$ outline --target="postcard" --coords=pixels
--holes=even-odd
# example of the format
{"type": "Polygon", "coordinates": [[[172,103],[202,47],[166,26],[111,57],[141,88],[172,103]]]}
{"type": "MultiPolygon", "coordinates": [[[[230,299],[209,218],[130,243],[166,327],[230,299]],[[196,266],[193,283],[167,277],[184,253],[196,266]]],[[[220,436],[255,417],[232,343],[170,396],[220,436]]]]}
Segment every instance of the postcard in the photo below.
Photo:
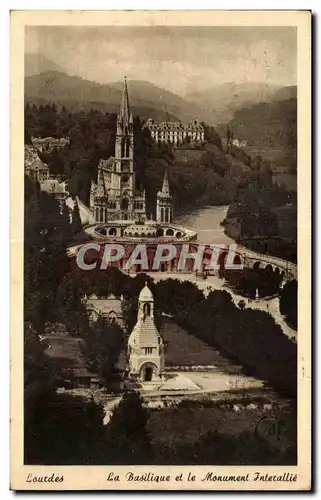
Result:
{"type": "Polygon", "coordinates": [[[11,11],[11,489],[16,490],[205,490],[310,490],[311,482],[311,11],[11,11]]]}

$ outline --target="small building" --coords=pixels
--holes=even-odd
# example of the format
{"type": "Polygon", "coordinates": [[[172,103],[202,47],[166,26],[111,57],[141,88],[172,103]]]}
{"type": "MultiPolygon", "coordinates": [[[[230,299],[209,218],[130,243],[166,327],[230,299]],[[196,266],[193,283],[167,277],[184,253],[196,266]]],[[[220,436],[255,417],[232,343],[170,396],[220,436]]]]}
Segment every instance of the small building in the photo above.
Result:
{"type": "Polygon", "coordinates": [[[88,313],[89,319],[91,325],[97,322],[100,318],[107,324],[117,324],[123,328],[124,324],[122,309],[122,298],[117,298],[114,294],[110,294],[106,297],[97,297],[94,293],[88,297],[89,298],[85,297],[83,301],[86,307],[88,313]]]}
{"type": "Polygon", "coordinates": [[[128,342],[129,376],[141,382],[154,383],[162,383],[162,375],[165,370],[164,348],[163,341],[156,327],[154,320],[154,302],[152,293],[146,283],[139,296],[138,303],[138,311],[137,322],[130,335],[128,342]]]}
{"type": "Polygon", "coordinates": [[[66,189],[66,183],[64,182],[59,182],[59,180],[54,178],[48,178],[40,182],[40,187],[41,191],[44,191],[51,195],[55,200],[57,200],[60,205],[62,205],[65,201],[68,196],[68,193],[66,189]]]}
{"type": "Polygon", "coordinates": [[[49,179],[49,169],[48,165],[41,160],[39,156],[36,148],[30,145],[25,145],[24,150],[24,162],[25,172],[31,179],[39,182],[43,182],[49,179]]]}

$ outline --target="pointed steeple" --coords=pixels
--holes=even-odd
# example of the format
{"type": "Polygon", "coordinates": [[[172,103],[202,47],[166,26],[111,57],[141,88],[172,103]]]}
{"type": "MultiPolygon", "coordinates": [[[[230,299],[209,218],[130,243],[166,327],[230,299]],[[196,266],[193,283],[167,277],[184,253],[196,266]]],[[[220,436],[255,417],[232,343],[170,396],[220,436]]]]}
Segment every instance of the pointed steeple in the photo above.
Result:
{"type": "Polygon", "coordinates": [[[125,75],[124,80],[124,86],[122,98],[119,115],[118,116],[118,120],[121,121],[122,125],[128,127],[129,124],[133,122],[132,115],[130,111],[129,102],[127,83],[127,78],[125,75]]]}
{"type": "Polygon", "coordinates": [[[97,197],[104,197],[107,195],[106,190],[105,182],[104,178],[103,169],[101,168],[99,168],[98,173],[97,185],[96,192],[97,197]]]}
{"type": "Polygon", "coordinates": [[[162,187],[161,192],[160,190],[158,194],[162,197],[170,197],[169,183],[168,178],[168,173],[166,169],[165,172],[162,187]]]}

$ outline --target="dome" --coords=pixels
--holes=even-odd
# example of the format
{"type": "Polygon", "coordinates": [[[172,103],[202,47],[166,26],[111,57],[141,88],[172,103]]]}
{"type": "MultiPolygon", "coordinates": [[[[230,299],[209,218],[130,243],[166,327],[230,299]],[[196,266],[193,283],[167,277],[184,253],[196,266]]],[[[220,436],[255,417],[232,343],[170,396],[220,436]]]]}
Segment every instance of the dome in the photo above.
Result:
{"type": "Polygon", "coordinates": [[[146,282],[144,287],[141,291],[139,295],[139,301],[153,301],[153,297],[152,293],[148,287],[146,282]]]}

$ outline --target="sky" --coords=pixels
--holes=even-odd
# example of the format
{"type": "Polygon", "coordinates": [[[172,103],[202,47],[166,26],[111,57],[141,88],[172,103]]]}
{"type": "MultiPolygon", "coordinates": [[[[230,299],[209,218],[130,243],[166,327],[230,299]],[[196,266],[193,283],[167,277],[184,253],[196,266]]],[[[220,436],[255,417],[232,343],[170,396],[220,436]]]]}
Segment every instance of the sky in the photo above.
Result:
{"type": "Polygon", "coordinates": [[[261,82],[280,85],[296,85],[296,28],[290,27],[109,27],[27,26],[25,34],[25,53],[39,53],[53,61],[63,70],[70,74],[101,83],[120,81],[125,74],[129,80],[146,80],[181,95],[200,90],[204,90],[218,84],[229,82],[239,83],[248,82],[261,82]]]}

